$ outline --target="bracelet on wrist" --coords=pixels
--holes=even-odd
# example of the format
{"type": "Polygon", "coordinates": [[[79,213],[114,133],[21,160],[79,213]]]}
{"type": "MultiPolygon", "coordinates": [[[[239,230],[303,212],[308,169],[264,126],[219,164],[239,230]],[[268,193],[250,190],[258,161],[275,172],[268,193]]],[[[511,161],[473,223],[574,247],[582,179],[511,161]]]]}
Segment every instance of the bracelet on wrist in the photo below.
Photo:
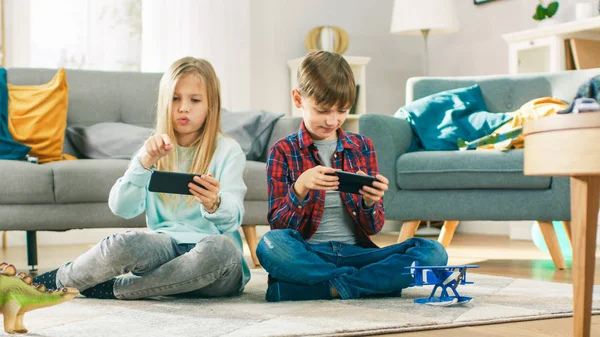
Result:
{"type": "Polygon", "coordinates": [[[213,213],[217,211],[220,206],[221,200],[222,199],[218,196],[216,201],[213,204],[208,212],[212,214],[213,213]]]}

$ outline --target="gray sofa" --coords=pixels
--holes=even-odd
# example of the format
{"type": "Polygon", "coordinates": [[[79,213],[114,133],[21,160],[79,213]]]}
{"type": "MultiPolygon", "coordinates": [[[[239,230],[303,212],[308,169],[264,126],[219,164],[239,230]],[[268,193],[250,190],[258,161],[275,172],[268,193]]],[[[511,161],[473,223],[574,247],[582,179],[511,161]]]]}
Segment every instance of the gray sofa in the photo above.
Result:
{"type": "MultiPolygon", "coordinates": [[[[55,162],[39,165],[22,161],[0,160],[0,230],[22,230],[27,232],[28,264],[34,269],[37,264],[36,231],[64,231],[72,229],[99,228],[126,228],[145,227],[145,214],[127,220],[112,214],[107,204],[110,189],[114,183],[125,171],[129,160],[111,159],[79,159],[81,160],[55,162]]],[[[67,70],[67,79],[69,87],[68,125],[91,125],[103,122],[120,122],[153,128],[155,116],[154,107],[156,103],[158,85],[161,74],[151,73],[131,73],[67,70]]],[[[299,118],[280,118],[275,125],[266,149],[259,161],[248,161],[244,176],[248,190],[245,198],[244,233],[253,253],[256,245],[256,225],[266,225],[267,209],[266,157],[268,148],[279,138],[296,131],[300,123],[299,118]]],[[[8,69],[8,82],[14,84],[39,84],[49,82],[57,71],[53,69],[8,69]]],[[[78,155],[67,137],[65,137],[64,153],[78,155]]]]}
{"type": "MultiPolygon", "coordinates": [[[[373,140],[377,154],[381,173],[390,180],[390,187],[385,196],[385,218],[404,221],[399,241],[412,237],[421,220],[443,220],[447,222],[439,240],[447,245],[459,220],[535,220],[539,222],[547,242],[553,240],[554,231],[551,221],[555,220],[570,221],[570,205],[569,182],[567,178],[523,176],[523,150],[499,151],[434,151],[408,152],[414,134],[407,121],[390,116],[369,114],[361,116],[359,123],[359,131],[373,140]]],[[[479,84],[488,108],[493,112],[514,111],[529,100],[539,97],[552,96],[565,100],[573,100],[579,86],[595,75],[600,74],[600,69],[541,74],[443,78],[412,78],[407,81],[406,103],[442,91],[479,84]]],[[[557,267],[562,269],[566,266],[561,252],[550,243],[550,252],[557,267]]]]}

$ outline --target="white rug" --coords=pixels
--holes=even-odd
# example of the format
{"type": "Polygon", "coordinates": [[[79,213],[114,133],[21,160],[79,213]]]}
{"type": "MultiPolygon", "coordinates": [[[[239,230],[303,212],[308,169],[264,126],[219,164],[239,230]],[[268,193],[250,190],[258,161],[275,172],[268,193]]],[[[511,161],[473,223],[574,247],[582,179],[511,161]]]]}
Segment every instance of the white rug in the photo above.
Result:
{"type": "MultiPolygon", "coordinates": [[[[385,333],[411,331],[570,316],[572,312],[572,285],[473,274],[469,274],[469,280],[476,284],[461,286],[461,294],[474,297],[474,301],[462,307],[451,307],[439,308],[414,304],[412,299],[429,295],[432,287],[410,288],[404,291],[402,298],[267,303],[263,300],[266,288],[266,273],[262,270],[253,270],[253,278],[242,295],[228,298],[212,299],[184,299],[162,298],[154,300],[134,301],[100,300],[78,298],[60,305],[31,312],[25,315],[25,325],[30,331],[29,336],[240,336],[359,336],[385,333]]],[[[593,306],[596,313],[600,313],[600,288],[595,287],[593,306]]]]}

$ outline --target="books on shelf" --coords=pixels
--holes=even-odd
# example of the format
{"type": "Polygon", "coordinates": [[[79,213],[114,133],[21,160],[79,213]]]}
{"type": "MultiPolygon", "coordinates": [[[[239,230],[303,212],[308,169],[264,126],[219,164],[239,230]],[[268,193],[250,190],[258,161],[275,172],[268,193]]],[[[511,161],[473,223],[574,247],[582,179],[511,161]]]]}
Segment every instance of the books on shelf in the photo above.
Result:
{"type": "Polygon", "coordinates": [[[565,39],[565,50],[566,70],[575,70],[596,68],[600,67],[600,40],[593,40],[574,38],[565,39]]]}
{"type": "Polygon", "coordinates": [[[356,114],[357,107],[358,103],[360,89],[360,85],[357,84],[356,87],[356,92],[355,99],[353,105],[350,110],[349,113],[350,114],[356,114]]]}

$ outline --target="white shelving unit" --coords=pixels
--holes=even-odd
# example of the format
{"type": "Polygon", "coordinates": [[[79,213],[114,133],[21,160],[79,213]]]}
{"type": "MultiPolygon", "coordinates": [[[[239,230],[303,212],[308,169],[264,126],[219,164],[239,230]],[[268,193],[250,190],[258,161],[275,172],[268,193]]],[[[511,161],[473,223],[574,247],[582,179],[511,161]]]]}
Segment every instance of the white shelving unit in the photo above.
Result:
{"type": "MultiPolygon", "coordinates": [[[[347,131],[358,132],[358,119],[361,114],[367,113],[366,89],[366,65],[370,62],[370,57],[343,56],[349,64],[353,72],[356,84],[359,85],[359,93],[357,103],[356,114],[349,115],[342,128],[347,131]]],[[[287,61],[290,72],[290,91],[297,86],[297,69],[303,59],[303,57],[287,61]]],[[[302,116],[302,111],[294,106],[294,105],[290,98],[290,116],[302,116]]]]}
{"type": "Polygon", "coordinates": [[[572,38],[579,38],[593,40],[600,40],[600,17],[596,16],[591,18],[558,24],[541,27],[534,29],[507,34],[503,35],[503,39],[509,44],[509,73],[512,74],[538,72],[553,72],[565,70],[566,68],[565,48],[564,47],[565,39],[572,38]]]}

